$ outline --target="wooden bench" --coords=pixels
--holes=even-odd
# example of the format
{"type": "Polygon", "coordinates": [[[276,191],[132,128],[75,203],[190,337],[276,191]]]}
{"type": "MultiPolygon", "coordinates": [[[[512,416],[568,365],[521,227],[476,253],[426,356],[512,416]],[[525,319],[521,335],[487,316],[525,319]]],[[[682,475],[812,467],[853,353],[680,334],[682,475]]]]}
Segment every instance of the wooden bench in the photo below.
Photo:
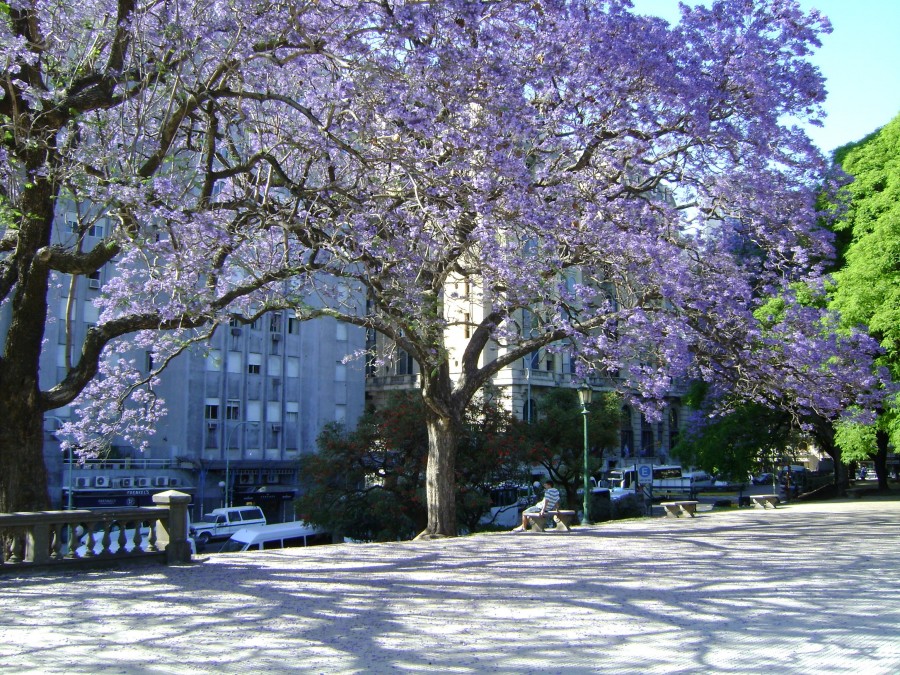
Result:
{"type": "Polygon", "coordinates": [[[754,506],[760,507],[764,509],[770,507],[775,508],[780,501],[778,495],[772,494],[766,495],[751,495],[750,498],[754,506]]]}
{"type": "Polygon", "coordinates": [[[679,517],[684,514],[694,517],[697,509],[698,501],[678,501],[662,502],[660,505],[666,510],[666,516],[679,517]]]}
{"type": "Polygon", "coordinates": [[[528,513],[524,514],[534,531],[544,532],[551,518],[561,525],[567,531],[571,531],[570,524],[577,513],[573,510],[556,510],[554,511],[548,511],[543,514],[537,513],[528,513]]]}

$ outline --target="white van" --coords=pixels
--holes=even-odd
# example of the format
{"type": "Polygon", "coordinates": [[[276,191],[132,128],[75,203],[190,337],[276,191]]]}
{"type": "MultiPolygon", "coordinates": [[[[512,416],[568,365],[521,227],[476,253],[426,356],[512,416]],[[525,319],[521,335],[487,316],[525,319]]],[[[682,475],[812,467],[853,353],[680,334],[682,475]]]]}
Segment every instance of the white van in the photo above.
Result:
{"type": "Polygon", "coordinates": [[[331,535],[309,525],[301,520],[296,522],[266,525],[244,528],[235,533],[222,547],[221,552],[232,552],[252,550],[265,550],[308,546],[333,543],[331,535]]]}
{"type": "Polygon", "coordinates": [[[204,515],[202,519],[191,524],[189,530],[190,535],[202,546],[207,544],[211,539],[224,539],[247,527],[262,525],[266,525],[266,519],[261,509],[256,506],[239,506],[235,507],[218,508],[209,513],[204,515]]]}

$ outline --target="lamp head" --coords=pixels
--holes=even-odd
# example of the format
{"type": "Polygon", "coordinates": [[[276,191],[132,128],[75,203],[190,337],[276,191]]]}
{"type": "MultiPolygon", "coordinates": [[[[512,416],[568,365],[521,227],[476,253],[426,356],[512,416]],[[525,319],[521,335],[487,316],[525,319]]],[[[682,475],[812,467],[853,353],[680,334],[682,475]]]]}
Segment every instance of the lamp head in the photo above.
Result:
{"type": "Polygon", "coordinates": [[[578,390],[579,399],[583,407],[585,407],[592,402],[592,389],[586,385],[582,385],[578,390]]]}

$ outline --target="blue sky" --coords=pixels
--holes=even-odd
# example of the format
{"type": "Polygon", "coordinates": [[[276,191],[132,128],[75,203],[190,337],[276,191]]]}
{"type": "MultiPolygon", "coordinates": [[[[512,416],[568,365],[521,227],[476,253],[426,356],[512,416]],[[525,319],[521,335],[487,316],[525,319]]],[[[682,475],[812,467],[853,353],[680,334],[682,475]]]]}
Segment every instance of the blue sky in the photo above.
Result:
{"type": "MultiPolygon", "coordinates": [[[[828,115],[822,128],[809,127],[810,136],[826,153],[846,143],[859,140],[900,114],[900,2],[896,0],[799,0],[804,9],[818,9],[830,19],[834,32],[822,37],[822,46],[813,59],[825,76],[828,96],[824,107],[828,115]]],[[[678,0],[632,0],[639,13],[661,16],[671,21],[678,20],[678,0]]],[[[710,0],[688,4],[710,4],[710,0]]]]}

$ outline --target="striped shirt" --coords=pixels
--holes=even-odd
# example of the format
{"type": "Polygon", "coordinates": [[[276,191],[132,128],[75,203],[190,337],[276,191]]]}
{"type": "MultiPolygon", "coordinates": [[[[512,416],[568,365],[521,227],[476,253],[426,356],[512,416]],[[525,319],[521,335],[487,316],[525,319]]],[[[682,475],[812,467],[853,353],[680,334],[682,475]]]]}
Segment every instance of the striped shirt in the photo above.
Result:
{"type": "Polygon", "coordinates": [[[544,496],[544,511],[551,511],[556,510],[560,500],[560,495],[559,490],[554,487],[546,489],[544,496]]]}

